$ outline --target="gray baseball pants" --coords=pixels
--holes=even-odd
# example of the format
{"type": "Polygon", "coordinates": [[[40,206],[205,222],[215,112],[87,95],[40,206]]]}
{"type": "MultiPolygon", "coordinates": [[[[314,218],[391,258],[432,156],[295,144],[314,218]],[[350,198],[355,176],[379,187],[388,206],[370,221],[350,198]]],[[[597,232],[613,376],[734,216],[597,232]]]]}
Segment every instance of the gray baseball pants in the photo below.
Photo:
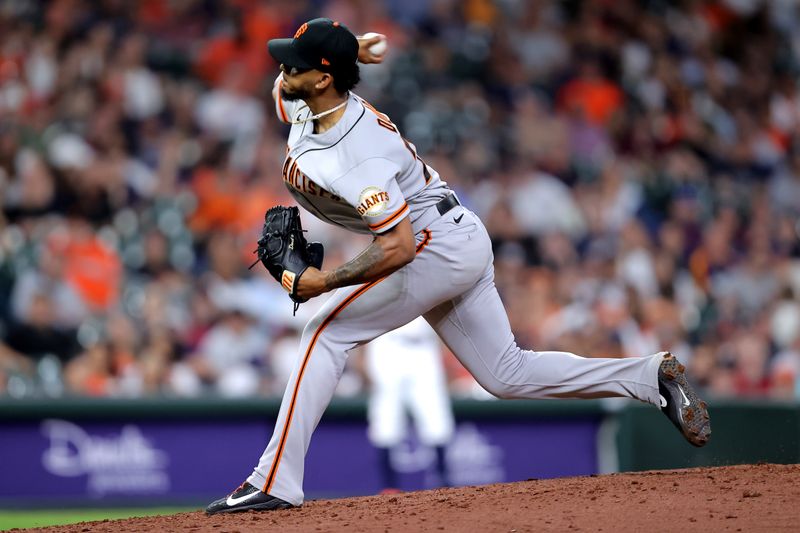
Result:
{"type": "Polygon", "coordinates": [[[412,262],[382,280],[337,290],[303,330],[298,359],[285,391],[272,437],[248,481],[265,492],[295,505],[303,503],[304,459],[313,433],[336,388],[350,350],[423,315],[452,352],[486,390],[498,397],[531,399],[628,397],[659,405],[657,371],[661,358],[656,356],[622,359],[586,358],[563,352],[539,352],[520,349],[515,343],[506,312],[494,284],[493,258],[489,236],[478,216],[458,205],[417,235],[417,256],[412,262]]]}

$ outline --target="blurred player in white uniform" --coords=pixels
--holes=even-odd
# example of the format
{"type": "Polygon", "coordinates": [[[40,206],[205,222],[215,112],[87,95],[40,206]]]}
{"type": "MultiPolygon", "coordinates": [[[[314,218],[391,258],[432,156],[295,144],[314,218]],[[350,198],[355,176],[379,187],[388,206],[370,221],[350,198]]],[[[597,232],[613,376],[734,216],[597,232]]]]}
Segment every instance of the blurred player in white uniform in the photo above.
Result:
{"type": "Polygon", "coordinates": [[[303,504],[304,459],[314,431],[334,393],[350,351],[422,315],[457,358],[487,391],[501,398],[535,399],[629,397],[660,407],[691,444],[703,446],[711,433],[706,407],[685,379],[683,367],[667,352],[636,358],[586,358],[567,352],[525,350],[516,344],[507,314],[495,286],[491,238],[477,215],[463,206],[441,176],[420,157],[392,120],[351,91],[359,81],[358,61],[376,62],[363,52],[374,42],[359,41],[344,25],[329,19],[316,19],[303,24],[292,38],[270,40],[267,49],[283,70],[274,87],[277,116],[291,126],[281,175],[288,189],[301,206],[320,219],[351,232],[372,235],[372,241],[361,254],[341,265],[326,265],[326,271],[308,267],[297,280],[296,295],[305,300],[334,291],[304,330],[294,371],[285,392],[273,435],[253,472],[237,490],[207,506],[207,514],[284,508],[303,504]]]}
{"type": "Polygon", "coordinates": [[[397,477],[390,459],[390,450],[401,443],[408,431],[408,415],[410,415],[420,443],[435,450],[436,470],[442,485],[448,485],[445,458],[445,447],[452,437],[454,429],[454,422],[441,355],[440,340],[429,325],[421,317],[370,342],[366,347],[366,370],[372,386],[368,404],[368,436],[372,444],[378,448],[380,469],[384,490],[398,488],[397,477]]]}

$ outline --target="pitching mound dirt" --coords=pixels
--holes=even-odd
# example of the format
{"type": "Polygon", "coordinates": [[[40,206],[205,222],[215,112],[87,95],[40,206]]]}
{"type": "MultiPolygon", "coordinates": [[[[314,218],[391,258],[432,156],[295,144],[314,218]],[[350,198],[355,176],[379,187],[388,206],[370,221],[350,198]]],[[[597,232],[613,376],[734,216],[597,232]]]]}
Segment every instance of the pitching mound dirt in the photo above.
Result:
{"type": "Polygon", "coordinates": [[[746,531],[797,531],[800,526],[800,465],[762,464],[554,479],[417,492],[388,496],[379,496],[307,502],[302,508],[259,513],[253,512],[208,517],[199,512],[168,516],[85,523],[40,529],[52,533],[104,532],[181,531],[227,533],[251,531],[298,532],[375,532],[460,531],[521,532],[557,531],[746,531]]]}

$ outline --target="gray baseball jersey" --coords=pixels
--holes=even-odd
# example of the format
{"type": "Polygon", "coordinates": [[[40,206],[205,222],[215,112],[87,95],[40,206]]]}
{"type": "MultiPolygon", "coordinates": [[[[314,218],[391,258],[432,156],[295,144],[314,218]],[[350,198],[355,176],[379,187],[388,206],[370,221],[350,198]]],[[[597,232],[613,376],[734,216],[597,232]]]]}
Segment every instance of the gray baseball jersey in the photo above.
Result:
{"type": "MultiPolygon", "coordinates": [[[[297,360],[282,400],[273,435],[248,481],[269,494],[295,505],[303,503],[304,458],[313,432],[330,401],[350,350],[422,315],[460,361],[487,391],[501,398],[572,398],[629,397],[659,405],[657,373],[662,356],[622,359],[585,358],[563,352],[523,350],[516,345],[505,310],[494,285],[493,259],[489,235],[477,216],[459,204],[441,215],[434,205],[451,192],[435,171],[422,161],[389,120],[356,95],[350,93],[344,115],[331,130],[315,135],[311,122],[292,125],[282,176],[298,202],[319,218],[354,232],[386,232],[408,215],[417,239],[417,255],[411,263],[383,278],[365,284],[338,289],[304,328],[297,360]]],[[[286,123],[311,113],[303,103],[282,101],[279,95],[280,77],[275,84],[276,113],[286,123]]]]}
{"type": "MultiPolygon", "coordinates": [[[[402,138],[394,124],[384,115],[377,111],[361,98],[351,93],[344,115],[333,128],[321,134],[314,134],[312,121],[293,125],[289,135],[286,158],[282,170],[282,176],[289,190],[298,203],[320,219],[358,233],[382,233],[388,231],[406,216],[410,217],[415,232],[421,230],[421,218],[425,211],[450,192],[437,173],[418,157],[414,145],[402,138]]],[[[300,102],[286,102],[276,98],[278,115],[287,122],[290,116],[295,122],[311,115],[309,108],[300,102]]],[[[280,88],[280,77],[276,82],[276,91],[280,88]]]]}

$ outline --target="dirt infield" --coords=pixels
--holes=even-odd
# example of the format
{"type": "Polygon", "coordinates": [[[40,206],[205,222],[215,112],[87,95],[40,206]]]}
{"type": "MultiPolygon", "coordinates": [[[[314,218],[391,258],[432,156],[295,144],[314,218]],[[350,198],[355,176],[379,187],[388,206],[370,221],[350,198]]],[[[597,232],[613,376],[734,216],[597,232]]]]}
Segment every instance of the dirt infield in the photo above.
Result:
{"type": "Polygon", "coordinates": [[[800,531],[800,465],[761,464],[554,479],[418,492],[395,495],[312,501],[297,509],[207,517],[201,512],[113,521],[94,522],[39,529],[53,533],[175,531],[227,533],[251,531],[300,532],[381,532],[454,531],[523,532],[546,531],[745,531],[800,531]]]}

